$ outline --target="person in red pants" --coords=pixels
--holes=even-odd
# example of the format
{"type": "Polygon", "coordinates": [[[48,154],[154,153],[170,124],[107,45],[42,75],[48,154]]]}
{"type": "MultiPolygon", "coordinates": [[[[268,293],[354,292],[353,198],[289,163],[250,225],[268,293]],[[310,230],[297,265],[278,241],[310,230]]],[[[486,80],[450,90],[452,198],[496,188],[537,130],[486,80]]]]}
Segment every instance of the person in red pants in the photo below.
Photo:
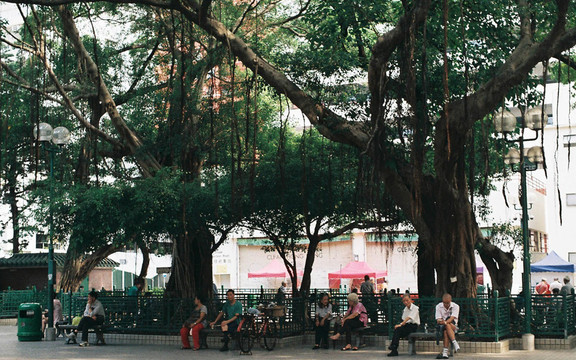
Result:
{"type": "Polygon", "coordinates": [[[194,299],[195,306],[194,310],[191,315],[186,321],[183,325],[180,332],[182,344],[182,349],[191,349],[188,336],[191,335],[193,338],[194,347],[192,349],[197,351],[200,347],[200,331],[206,327],[207,327],[207,307],[203,303],[202,299],[197,295],[194,299]]]}

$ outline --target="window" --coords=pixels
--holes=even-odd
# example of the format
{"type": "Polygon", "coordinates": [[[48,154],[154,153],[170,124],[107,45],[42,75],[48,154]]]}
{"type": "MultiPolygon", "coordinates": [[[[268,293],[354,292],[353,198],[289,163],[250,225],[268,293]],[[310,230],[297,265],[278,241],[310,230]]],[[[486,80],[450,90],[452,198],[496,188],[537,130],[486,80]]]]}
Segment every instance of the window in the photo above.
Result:
{"type": "Polygon", "coordinates": [[[569,206],[576,206],[576,193],[572,193],[570,194],[566,194],[566,205],[569,206]]]}
{"type": "Polygon", "coordinates": [[[564,147],[572,147],[576,146],[576,134],[571,134],[567,135],[564,135],[563,137],[563,141],[564,147]]]}
{"type": "Polygon", "coordinates": [[[48,243],[47,235],[42,233],[37,233],[36,236],[36,249],[43,249],[47,247],[48,243]]]}

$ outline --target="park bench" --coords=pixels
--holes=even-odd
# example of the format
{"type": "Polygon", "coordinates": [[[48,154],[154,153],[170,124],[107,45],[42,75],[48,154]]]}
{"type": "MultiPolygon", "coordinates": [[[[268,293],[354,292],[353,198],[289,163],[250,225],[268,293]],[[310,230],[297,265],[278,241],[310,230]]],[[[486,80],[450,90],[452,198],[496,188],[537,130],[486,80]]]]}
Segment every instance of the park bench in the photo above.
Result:
{"type": "MultiPolygon", "coordinates": [[[[92,332],[96,334],[97,340],[96,345],[106,345],[103,334],[107,327],[107,326],[103,324],[101,325],[97,325],[89,329],[89,332],[92,332]]],[[[57,325],[58,329],[58,332],[63,332],[66,334],[68,334],[79,327],[78,326],[65,324],[66,325],[57,325]]],[[[66,344],[77,344],[76,338],[67,338],[66,344]]]]}
{"type": "MultiPolygon", "coordinates": [[[[408,335],[408,353],[411,355],[416,355],[416,339],[429,339],[436,340],[436,344],[439,345],[443,338],[435,332],[414,332],[408,335]]],[[[454,352],[453,351],[453,346],[450,342],[450,356],[453,356],[454,352]]]]}
{"type": "MultiPolygon", "coordinates": [[[[355,338],[355,346],[359,349],[366,346],[364,339],[365,332],[371,328],[367,326],[365,327],[360,327],[355,329],[351,332],[353,340],[352,339],[353,343],[355,338]]],[[[335,349],[338,342],[343,342],[345,338],[343,334],[338,340],[334,340],[332,341],[333,349],[335,349]]]]}
{"type": "Polygon", "coordinates": [[[202,329],[199,334],[200,339],[200,349],[208,349],[208,344],[207,340],[208,336],[215,336],[222,337],[222,332],[220,328],[215,328],[213,329],[209,327],[202,329]]]}

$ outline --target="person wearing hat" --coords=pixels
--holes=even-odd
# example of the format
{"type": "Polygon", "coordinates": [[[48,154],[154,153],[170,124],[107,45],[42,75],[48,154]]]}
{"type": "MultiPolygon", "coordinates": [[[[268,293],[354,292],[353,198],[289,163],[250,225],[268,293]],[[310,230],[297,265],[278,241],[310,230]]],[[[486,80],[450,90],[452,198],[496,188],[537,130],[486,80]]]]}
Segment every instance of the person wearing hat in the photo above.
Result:
{"type": "Polygon", "coordinates": [[[541,281],[536,287],[536,292],[541,295],[551,294],[550,293],[549,284],[548,284],[546,279],[544,278],[543,277],[541,281]]]}
{"type": "Polygon", "coordinates": [[[68,337],[75,338],[80,330],[82,333],[82,341],[78,346],[84,347],[89,346],[88,339],[88,332],[90,328],[94,328],[94,326],[103,324],[105,317],[104,307],[101,302],[97,299],[99,294],[93,290],[88,294],[88,299],[83,316],[78,325],[77,329],[70,333],[68,337]]]}
{"type": "Polygon", "coordinates": [[[363,304],[359,302],[359,298],[357,293],[350,293],[347,298],[349,307],[346,315],[342,318],[341,327],[337,333],[329,338],[336,341],[344,332],[346,336],[346,346],[341,349],[342,351],[351,350],[358,350],[358,348],[351,345],[352,332],[354,329],[367,326],[368,317],[367,314],[366,309],[363,304]]]}
{"type": "Polygon", "coordinates": [[[552,283],[550,284],[549,289],[553,294],[554,292],[554,291],[556,288],[559,293],[560,289],[561,291],[562,285],[559,281],[559,278],[556,277],[552,283]]]}
{"type": "Polygon", "coordinates": [[[569,295],[573,293],[574,291],[574,287],[570,282],[570,278],[569,276],[565,276],[563,280],[564,282],[564,284],[561,289],[560,292],[561,295],[569,295]]]}

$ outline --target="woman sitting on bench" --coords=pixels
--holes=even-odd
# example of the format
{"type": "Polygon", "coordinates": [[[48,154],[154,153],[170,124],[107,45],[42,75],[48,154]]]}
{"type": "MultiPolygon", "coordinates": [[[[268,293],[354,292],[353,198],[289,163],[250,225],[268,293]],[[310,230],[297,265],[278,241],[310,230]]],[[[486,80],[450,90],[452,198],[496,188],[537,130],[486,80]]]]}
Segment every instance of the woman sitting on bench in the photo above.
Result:
{"type": "Polygon", "coordinates": [[[190,334],[193,338],[194,346],[192,349],[195,350],[200,350],[200,331],[208,326],[206,318],[207,312],[207,307],[203,303],[203,302],[197,294],[194,299],[195,308],[192,313],[189,319],[187,319],[180,331],[182,344],[182,349],[191,349],[188,337],[190,334]]]}
{"type": "Polygon", "coordinates": [[[329,301],[329,297],[327,293],[320,294],[320,299],[316,310],[315,329],[315,344],[313,348],[315,350],[320,348],[320,344],[323,343],[323,347],[328,350],[328,337],[330,329],[330,322],[332,315],[332,306],[329,301]]]}
{"type": "Polygon", "coordinates": [[[358,350],[358,348],[351,346],[352,331],[355,329],[367,326],[367,312],[363,304],[359,302],[358,295],[357,293],[350,293],[347,298],[349,306],[347,313],[342,319],[341,328],[336,334],[330,337],[333,340],[338,340],[341,334],[346,333],[346,346],[341,349],[342,351],[353,350],[358,350]]]}
{"type": "Polygon", "coordinates": [[[104,308],[101,302],[97,300],[98,296],[97,292],[93,290],[88,295],[88,299],[86,307],[82,318],[76,330],[73,330],[69,336],[70,337],[76,338],[78,332],[82,330],[82,341],[78,346],[84,347],[89,346],[88,339],[88,332],[90,328],[93,328],[98,325],[102,325],[104,323],[105,315],[104,308]]]}

